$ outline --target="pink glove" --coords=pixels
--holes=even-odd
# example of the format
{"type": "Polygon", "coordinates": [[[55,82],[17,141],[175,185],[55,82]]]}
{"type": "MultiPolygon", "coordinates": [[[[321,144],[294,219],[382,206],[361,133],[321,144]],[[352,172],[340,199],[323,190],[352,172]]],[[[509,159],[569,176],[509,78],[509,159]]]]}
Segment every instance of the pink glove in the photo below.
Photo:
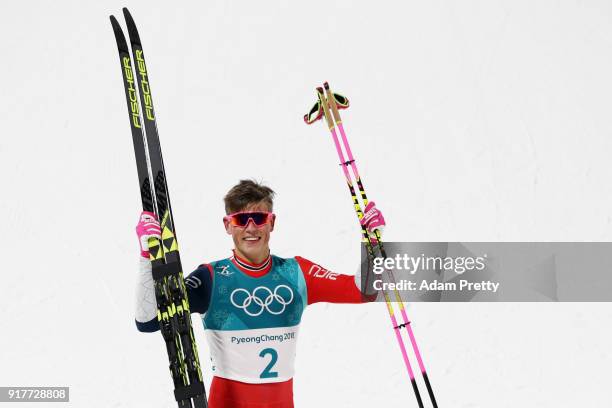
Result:
{"type": "Polygon", "coordinates": [[[143,211],[140,216],[139,222],[136,227],[136,232],[139,240],[141,255],[144,258],[149,259],[149,251],[148,242],[149,238],[155,237],[161,240],[161,230],[160,225],[155,214],[147,211],[143,211]]]}
{"type": "Polygon", "coordinates": [[[363,226],[371,233],[375,233],[373,232],[378,229],[381,234],[383,229],[386,225],[385,220],[381,211],[377,209],[375,204],[372,200],[366,205],[364,215],[360,221],[363,226]]]}

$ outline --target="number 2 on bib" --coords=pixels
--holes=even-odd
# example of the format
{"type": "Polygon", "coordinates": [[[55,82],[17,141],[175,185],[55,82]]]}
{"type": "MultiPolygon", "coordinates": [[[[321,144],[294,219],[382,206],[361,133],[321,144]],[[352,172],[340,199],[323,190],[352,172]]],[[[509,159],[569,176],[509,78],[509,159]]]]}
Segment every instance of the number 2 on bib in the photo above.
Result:
{"type": "Polygon", "coordinates": [[[259,353],[259,357],[265,358],[264,357],[269,354],[271,356],[271,360],[260,375],[260,378],[274,378],[278,377],[278,372],[272,371],[271,370],[276,363],[278,359],[278,354],[276,350],[272,348],[266,348],[259,353]]]}

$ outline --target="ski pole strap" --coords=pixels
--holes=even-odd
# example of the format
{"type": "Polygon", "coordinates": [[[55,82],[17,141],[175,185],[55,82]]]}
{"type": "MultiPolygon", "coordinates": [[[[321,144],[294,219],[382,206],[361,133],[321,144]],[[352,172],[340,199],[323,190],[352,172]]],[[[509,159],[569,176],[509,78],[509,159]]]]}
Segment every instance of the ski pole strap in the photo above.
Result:
{"type": "Polygon", "coordinates": [[[152,271],[152,275],[154,280],[158,280],[164,278],[168,276],[180,274],[181,270],[179,262],[173,262],[168,264],[159,264],[153,265],[152,271]]]}
{"type": "Polygon", "coordinates": [[[204,394],[205,392],[204,384],[200,381],[193,383],[186,386],[177,387],[174,391],[176,401],[181,401],[189,399],[204,394]]]}

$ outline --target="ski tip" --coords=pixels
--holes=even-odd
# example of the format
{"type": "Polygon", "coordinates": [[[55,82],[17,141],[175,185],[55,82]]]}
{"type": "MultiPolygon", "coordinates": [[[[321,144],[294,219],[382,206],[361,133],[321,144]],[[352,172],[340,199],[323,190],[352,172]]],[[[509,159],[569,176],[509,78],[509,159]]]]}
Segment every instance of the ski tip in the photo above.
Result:
{"type": "Polygon", "coordinates": [[[119,27],[119,24],[117,20],[114,16],[115,15],[110,15],[109,17],[111,24],[114,30],[117,27],[119,27]]]}
{"type": "Polygon", "coordinates": [[[325,90],[329,90],[329,84],[326,80],[326,82],[324,82],[324,86],[325,90]]]}
{"type": "Polygon", "coordinates": [[[115,36],[118,48],[120,52],[124,52],[129,54],[129,52],[126,39],[124,35],[120,25],[116,18],[112,15],[109,17],[111,22],[115,36]]]}
{"type": "Polygon", "coordinates": [[[324,91],[322,87],[317,87],[316,89],[318,93],[322,94],[324,91]]]}
{"type": "Polygon", "coordinates": [[[124,17],[126,21],[128,32],[130,38],[130,42],[133,44],[141,45],[141,43],[137,29],[134,20],[126,6],[125,8],[124,6],[123,11],[124,17]]]}

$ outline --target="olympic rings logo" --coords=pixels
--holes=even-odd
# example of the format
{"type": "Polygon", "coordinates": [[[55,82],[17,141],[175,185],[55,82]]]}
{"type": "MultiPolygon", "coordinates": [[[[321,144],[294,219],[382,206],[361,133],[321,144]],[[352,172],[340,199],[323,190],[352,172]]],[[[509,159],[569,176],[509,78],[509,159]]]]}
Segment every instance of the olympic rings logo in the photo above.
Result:
{"type": "Polygon", "coordinates": [[[247,289],[240,288],[236,289],[231,293],[230,298],[232,305],[242,310],[251,317],[256,317],[262,314],[264,310],[268,311],[271,315],[279,315],[285,311],[286,307],[293,301],[294,295],[292,289],[286,285],[278,285],[273,291],[263,285],[255,288],[251,294],[247,289]],[[254,307],[250,307],[253,303],[254,307]]]}

